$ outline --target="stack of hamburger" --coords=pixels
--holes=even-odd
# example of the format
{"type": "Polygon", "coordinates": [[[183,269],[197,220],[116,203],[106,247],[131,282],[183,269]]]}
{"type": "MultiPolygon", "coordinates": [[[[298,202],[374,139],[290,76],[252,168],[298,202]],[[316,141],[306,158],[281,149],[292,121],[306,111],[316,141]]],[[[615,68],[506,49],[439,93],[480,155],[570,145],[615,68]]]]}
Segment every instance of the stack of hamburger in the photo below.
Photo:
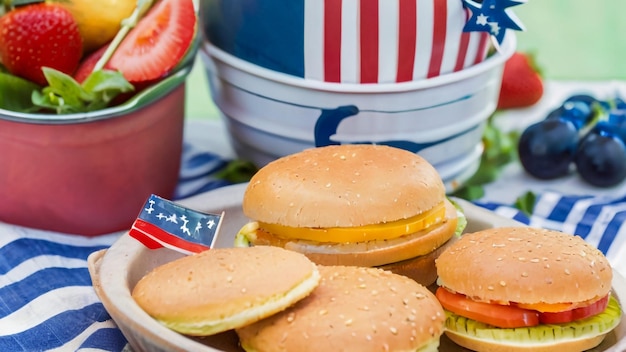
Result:
{"type": "Polygon", "coordinates": [[[621,309],[611,290],[613,271],[603,254],[580,238],[558,232],[524,227],[493,229],[458,236],[465,224],[461,211],[446,199],[444,186],[434,168],[418,155],[390,147],[367,145],[345,145],[310,149],[280,159],[262,168],[252,179],[244,194],[243,211],[252,221],[241,229],[234,248],[214,249],[158,267],[136,285],[132,296],[146,312],[168,327],[187,335],[204,336],[235,329],[245,351],[318,351],[322,350],[367,351],[435,351],[444,332],[456,344],[477,351],[583,351],[597,346],[621,321],[621,309]]]}

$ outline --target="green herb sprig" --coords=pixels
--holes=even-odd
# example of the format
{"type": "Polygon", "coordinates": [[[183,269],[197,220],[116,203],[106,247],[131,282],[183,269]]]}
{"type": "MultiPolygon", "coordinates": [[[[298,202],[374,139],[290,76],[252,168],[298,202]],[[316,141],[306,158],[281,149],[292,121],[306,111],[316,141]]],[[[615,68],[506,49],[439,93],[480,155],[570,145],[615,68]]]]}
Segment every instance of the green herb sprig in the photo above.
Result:
{"type": "Polygon", "coordinates": [[[519,138],[519,133],[515,131],[505,132],[497,128],[493,122],[496,116],[494,113],[488,120],[483,134],[482,141],[484,146],[484,150],[480,161],[480,165],[477,171],[471,178],[467,180],[463,186],[453,192],[451,195],[471,201],[479,199],[484,196],[484,185],[495,181],[501,174],[504,167],[511,162],[517,159],[517,145],[519,138]]]}

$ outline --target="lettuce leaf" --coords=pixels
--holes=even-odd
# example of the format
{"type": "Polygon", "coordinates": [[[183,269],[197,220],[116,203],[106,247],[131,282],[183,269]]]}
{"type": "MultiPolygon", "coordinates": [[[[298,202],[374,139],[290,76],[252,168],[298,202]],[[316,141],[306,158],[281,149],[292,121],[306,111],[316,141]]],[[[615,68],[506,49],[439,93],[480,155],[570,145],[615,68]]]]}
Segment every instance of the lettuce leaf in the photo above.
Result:
{"type": "Polygon", "coordinates": [[[29,81],[0,70],[0,109],[4,109],[12,111],[28,113],[36,111],[37,109],[31,102],[31,93],[42,88],[36,84],[29,81]]]}
{"type": "Polygon", "coordinates": [[[542,324],[533,327],[511,328],[499,328],[454,314],[449,311],[445,310],[446,316],[445,328],[447,332],[467,337],[500,344],[514,346],[526,346],[530,351],[532,347],[549,346],[553,344],[569,340],[605,334],[614,329],[621,322],[622,312],[620,304],[612,294],[607,309],[603,312],[594,316],[568,323],[558,324],[542,324]]]}
{"type": "Polygon", "coordinates": [[[73,77],[54,69],[44,67],[43,70],[49,85],[40,91],[33,91],[31,97],[33,104],[38,107],[55,111],[58,114],[82,113],[102,109],[108,106],[114,98],[120,94],[134,91],[134,87],[126,80],[120,72],[109,70],[101,70],[95,71],[87,77],[83,84],[78,83],[73,77]]]}

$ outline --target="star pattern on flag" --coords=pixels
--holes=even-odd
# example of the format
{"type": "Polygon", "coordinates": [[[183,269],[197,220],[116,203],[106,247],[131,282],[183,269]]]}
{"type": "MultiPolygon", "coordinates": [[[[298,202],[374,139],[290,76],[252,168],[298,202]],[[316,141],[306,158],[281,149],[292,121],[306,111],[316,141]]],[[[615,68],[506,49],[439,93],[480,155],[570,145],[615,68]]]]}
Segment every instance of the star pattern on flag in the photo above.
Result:
{"type": "Polygon", "coordinates": [[[171,201],[151,194],[133,225],[129,234],[150,248],[154,249],[162,247],[167,247],[187,254],[202,251],[213,247],[218,234],[223,214],[214,214],[196,211],[182,206],[171,201]]]}
{"type": "Polygon", "coordinates": [[[483,0],[481,4],[472,0],[463,0],[465,6],[471,10],[471,16],[465,25],[463,30],[466,32],[480,31],[487,32],[496,39],[498,45],[502,44],[505,37],[506,31],[508,29],[523,31],[524,29],[523,25],[515,15],[509,8],[515,6],[526,3],[526,0],[483,0]]]}

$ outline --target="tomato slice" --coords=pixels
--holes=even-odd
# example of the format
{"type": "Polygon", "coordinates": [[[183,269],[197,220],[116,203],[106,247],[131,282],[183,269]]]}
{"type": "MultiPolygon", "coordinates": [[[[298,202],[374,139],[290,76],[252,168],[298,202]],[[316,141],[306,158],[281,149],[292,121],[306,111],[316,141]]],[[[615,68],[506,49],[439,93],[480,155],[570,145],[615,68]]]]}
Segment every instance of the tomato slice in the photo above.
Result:
{"type": "Polygon", "coordinates": [[[581,307],[561,312],[544,312],[539,314],[540,323],[545,324],[553,324],[566,323],[596,315],[602,312],[607,308],[609,300],[609,295],[606,295],[605,297],[585,307],[581,307]]]}
{"type": "Polygon", "coordinates": [[[539,325],[539,312],[525,309],[510,305],[500,305],[474,301],[461,294],[453,293],[442,287],[439,287],[436,292],[436,296],[445,309],[461,316],[498,327],[503,328],[529,327],[539,325]]]}
{"type": "Polygon", "coordinates": [[[128,34],[121,43],[105,67],[119,70],[129,82],[134,83],[152,81],[160,78],[167,74],[182,58],[192,43],[196,28],[196,17],[193,0],[159,0],[128,34]]]}
{"type": "Polygon", "coordinates": [[[468,298],[464,294],[453,293],[442,287],[439,287],[436,292],[436,296],[445,309],[461,316],[498,327],[503,328],[528,327],[540,324],[555,324],[566,323],[596,315],[602,312],[607,308],[609,300],[609,294],[585,307],[581,307],[559,312],[540,312],[533,310],[521,308],[515,305],[501,305],[474,301],[468,298]]]}

